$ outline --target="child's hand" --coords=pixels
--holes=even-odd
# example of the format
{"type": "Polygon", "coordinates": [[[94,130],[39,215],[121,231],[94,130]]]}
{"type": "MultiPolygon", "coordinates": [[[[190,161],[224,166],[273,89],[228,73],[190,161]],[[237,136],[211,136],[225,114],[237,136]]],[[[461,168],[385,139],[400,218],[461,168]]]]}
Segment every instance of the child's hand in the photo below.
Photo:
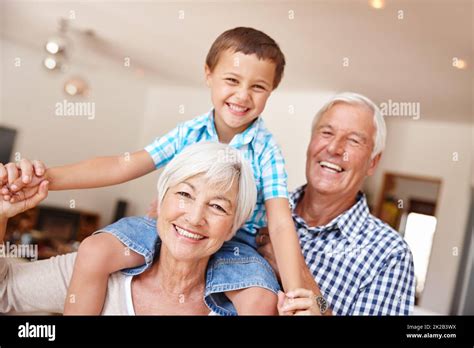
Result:
{"type": "Polygon", "coordinates": [[[40,161],[30,161],[26,159],[22,159],[19,163],[9,163],[4,165],[0,163],[0,192],[4,200],[15,202],[22,200],[24,195],[17,194],[25,188],[30,188],[38,186],[45,178],[43,176],[46,171],[46,166],[40,161]]]}

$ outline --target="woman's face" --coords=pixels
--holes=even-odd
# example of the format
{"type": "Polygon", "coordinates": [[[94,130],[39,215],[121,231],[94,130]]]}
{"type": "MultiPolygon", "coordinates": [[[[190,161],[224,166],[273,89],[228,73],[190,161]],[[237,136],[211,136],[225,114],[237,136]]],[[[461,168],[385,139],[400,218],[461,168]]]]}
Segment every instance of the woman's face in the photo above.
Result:
{"type": "Polygon", "coordinates": [[[177,260],[198,260],[213,254],[219,249],[225,241],[231,238],[238,193],[238,181],[234,180],[232,187],[226,192],[220,191],[209,182],[204,179],[202,175],[197,175],[169,188],[158,210],[158,226],[160,237],[164,245],[177,260]]]}

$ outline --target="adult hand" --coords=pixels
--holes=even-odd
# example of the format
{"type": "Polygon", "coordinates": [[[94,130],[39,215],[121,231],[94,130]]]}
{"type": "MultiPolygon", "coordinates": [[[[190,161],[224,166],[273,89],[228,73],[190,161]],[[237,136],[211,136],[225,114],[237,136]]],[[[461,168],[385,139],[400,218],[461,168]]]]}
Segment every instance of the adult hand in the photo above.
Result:
{"type": "Polygon", "coordinates": [[[260,229],[256,237],[257,245],[258,246],[257,250],[269,263],[273,269],[276,275],[278,280],[280,281],[280,276],[273,249],[268,230],[269,229],[265,227],[260,229]]]}
{"type": "Polygon", "coordinates": [[[158,207],[158,201],[156,197],[150,204],[148,208],[148,210],[146,214],[147,217],[157,219],[158,217],[157,209],[158,207]]]}
{"type": "Polygon", "coordinates": [[[0,218],[7,219],[34,207],[47,197],[48,193],[48,189],[49,181],[42,181],[39,185],[29,188],[25,188],[19,193],[23,196],[21,201],[13,203],[0,199],[0,218]]]}
{"type": "Polygon", "coordinates": [[[316,302],[316,296],[311,290],[299,288],[289,292],[285,295],[284,293],[279,293],[278,298],[278,311],[280,315],[292,315],[293,312],[295,316],[296,315],[322,315],[316,302]]]}
{"type": "Polygon", "coordinates": [[[3,200],[11,200],[14,194],[26,187],[33,187],[38,185],[44,179],[43,176],[46,172],[46,166],[43,162],[35,160],[31,161],[27,159],[23,159],[17,163],[12,162],[4,165],[0,163],[0,186],[1,190],[0,192],[3,196],[3,200]]]}

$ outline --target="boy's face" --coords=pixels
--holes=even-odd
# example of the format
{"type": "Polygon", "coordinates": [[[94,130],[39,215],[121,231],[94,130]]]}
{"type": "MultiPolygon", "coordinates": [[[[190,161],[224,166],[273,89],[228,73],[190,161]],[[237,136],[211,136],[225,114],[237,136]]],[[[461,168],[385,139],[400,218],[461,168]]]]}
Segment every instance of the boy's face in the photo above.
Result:
{"type": "Polygon", "coordinates": [[[276,65],[270,60],[259,60],[255,54],[247,55],[240,52],[234,53],[230,50],[221,53],[219,60],[212,73],[207,65],[205,69],[207,85],[211,88],[211,96],[215,111],[215,119],[217,131],[228,135],[240,133],[247,128],[249,124],[261,114],[265,107],[266,102],[272,91],[275,74],[276,65]]]}

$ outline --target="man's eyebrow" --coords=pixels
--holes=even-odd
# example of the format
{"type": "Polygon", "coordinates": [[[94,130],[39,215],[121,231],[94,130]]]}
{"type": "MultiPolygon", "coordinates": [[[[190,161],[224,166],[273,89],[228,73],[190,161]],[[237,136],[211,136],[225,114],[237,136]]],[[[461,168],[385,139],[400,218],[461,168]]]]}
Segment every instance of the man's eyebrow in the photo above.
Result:
{"type": "Polygon", "coordinates": [[[317,127],[318,130],[324,128],[328,128],[332,130],[335,129],[330,125],[324,124],[317,127]]]}

